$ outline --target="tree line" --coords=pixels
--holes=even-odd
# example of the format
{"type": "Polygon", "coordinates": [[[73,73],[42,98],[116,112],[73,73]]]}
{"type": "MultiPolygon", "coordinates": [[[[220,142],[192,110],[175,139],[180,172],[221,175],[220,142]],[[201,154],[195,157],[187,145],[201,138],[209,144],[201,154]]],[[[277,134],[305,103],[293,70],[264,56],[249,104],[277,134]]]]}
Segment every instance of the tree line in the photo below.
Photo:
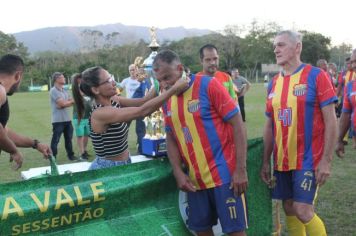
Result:
{"type": "MultiPolygon", "coordinates": [[[[117,78],[121,80],[128,75],[128,65],[134,62],[137,56],[147,57],[150,52],[147,42],[142,40],[137,43],[122,45],[115,45],[115,37],[120,32],[114,32],[108,35],[95,31],[85,30],[81,33],[83,45],[82,49],[77,52],[58,52],[52,51],[40,52],[30,56],[24,43],[17,42],[14,36],[6,34],[0,31],[0,56],[10,52],[19,55],[25,59],[26,67],[26,73],[20,89],[26,91],[32,79],[34,85],[41,85],[48,84],[50,75],[56,71],[62,72],[66,77],[70,77],[73,73],[80,72],[89,67],[97,65],[104,67],[117,78]]],[[[229,70],[236,67],[247,77],[252,78],[257,71],[261,72],[261,64],[273,64],[275,60],[272,45],[275,34],[283,28],[275,23],[260,24],[254,20],[249,26],[228,25],[220,32],[197,37],[188,37],[178,41],[168,42],[170,41],[161,42],[161,48],[168,48],[177,52],[180,56],[183,64],[188,66],[193,73],[201,70],[199,55],[199,48],[208,43],[214,44],[219,50],[221,70],[229,70]]],[[[302,61],[315,65],[316,61],[321,58],[337,64],[340,70],[344,65],[344,59],[350,55],[353,45],[343,43],[335,46],[331,46],[331,38],[318,33],[305,31],[300,31],[303,35],[303,42],[302,61]]]]}

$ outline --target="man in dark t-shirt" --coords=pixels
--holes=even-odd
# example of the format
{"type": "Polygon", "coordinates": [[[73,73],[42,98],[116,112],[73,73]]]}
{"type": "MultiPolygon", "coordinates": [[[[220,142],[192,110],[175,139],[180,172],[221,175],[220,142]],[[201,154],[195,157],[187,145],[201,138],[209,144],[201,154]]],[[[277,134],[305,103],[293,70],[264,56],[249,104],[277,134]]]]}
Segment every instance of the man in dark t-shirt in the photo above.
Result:
{"type": "Polygon", "coordinates": [[[16,92],[21,82],[23,76],[24,66],[23,60],[19,56],[8,54],[1,57],[0,62],[0,151],[6,152],[10,154],[10,161],[15,161],[15,169],[19,169],[22,165],[23,159],[22,154],[19,152],[18,147],[31,147],[38,150],[40,152],[47,158],[52,153],[48,145],[40,143],[37,139],[33,139],[18,134],[10,129],[6,126],[9,119],[10,113],[9,105],[8,101],[7,96],[11,96],[15,92],[16,92]]]}

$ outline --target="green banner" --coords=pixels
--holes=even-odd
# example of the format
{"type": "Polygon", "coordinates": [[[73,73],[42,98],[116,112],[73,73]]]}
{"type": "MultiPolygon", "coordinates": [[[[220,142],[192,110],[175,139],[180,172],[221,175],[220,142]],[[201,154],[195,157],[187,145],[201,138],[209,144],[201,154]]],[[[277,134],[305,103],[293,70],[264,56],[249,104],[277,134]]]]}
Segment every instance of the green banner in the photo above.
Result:
{"type": "MultiPolygon", "coordinates": [[[[0,185],[0,235],[40,234],[67,235],[190,235],[179,212],[178,192],[169,162],[165,157],[160,159],[106,169],[54,176],[0,185]]],[[[262,140],[258,139],[249,142],[248,160],[249,188],[247,196],[249,211],[250,228],[248,230],[248,235],[270,235],[272,227],[271,202],[269,191],[259,178],[259,169],[261,164],[262,140]]]]}
{"type": "Polygon", "coordinates": [[[48,91],[48,85],[44,85],[40,86],[29,86],[28,89],[29,92],[37,92],[44,91],[48,91]]]}

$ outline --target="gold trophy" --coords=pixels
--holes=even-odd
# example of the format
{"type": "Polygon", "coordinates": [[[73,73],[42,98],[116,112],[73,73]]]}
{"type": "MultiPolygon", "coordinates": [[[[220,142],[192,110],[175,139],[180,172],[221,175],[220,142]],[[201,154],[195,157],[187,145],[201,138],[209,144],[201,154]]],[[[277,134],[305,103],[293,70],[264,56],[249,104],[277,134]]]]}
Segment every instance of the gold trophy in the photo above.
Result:
{"type": "Polygon", "coordinates": [[[152,115],[151,119],[152,125],[152,131],[153,131],[152,135],[150,139],[152,140],[156,140],[159,139],[157,134],[158,128],[158,123],[159,119],[156,112],[155,111],[152,115]]]}
{"type": "Polygon", "coordinates": [[[150,29],[150,32],[151,42],[149,46],[152,50],[152,51],[156,51],[160,46],[157,41],[156,30],[156,28],[152,26],[150,29]]]}
{"type": "Polygon", "coordinates": [[[141,57],[136,57],[134,61],[134,65],[136,66],[138,70],[137,71],[136,77],[139,82],[142,82],[147,76],[147,74],[144,68],[145,68],[145,64],[142,63],[143,58],[141,57]]]}
{"type": "Polygon", "coordinates": [[[146,134],[143,138],[153,140],[164,139],[165,137],[164,127],[164,123],[163,114],[161,110],[157,110],[149,116],[145,117],[144,120],[145,125],[146,129],[146,134]]]}
{"type": "Polygon", "coordinates": [[[151,139],[152,135],[153,135],[153,131],[151,118],[150,116],[146,116],[143,121],[144,121],[145,125],[146,133],[144,137],[146,139],[151,139]]]}
{"type": "Polygon", "coordinates": [[[157,135],[159,139],[163,139],[165,138],[165,134],[164,123],[163,113],[162,109],[160,109],[157,111],[158,115],[158,120],[157,131],[157,135]]]}
{"type": "MultiPolygon", "coordinates": [[[[144,118],[146,133],[142,140],[142,152],[144,155],[155,156],[161,156],[166,155],[166,149],[165,138],[164,125],[163,114],[162,110],[157,110],[149,116],[144,118]]],[[[160,47],[157,41],[156,31],[156,27],[152,27],[148,30],[150,31],[151,42],[148,47],[152,50],[150,54],[142,63],[142,58],[136,58],[135,63],[138,68],[138,72],[137,77],[139,81],[145,81],[151,84],[151,89],[155,89],[159,93],[157,88],[155,87],[156,83],[152,75],[152,64],[159,48],[160,47]]]]}

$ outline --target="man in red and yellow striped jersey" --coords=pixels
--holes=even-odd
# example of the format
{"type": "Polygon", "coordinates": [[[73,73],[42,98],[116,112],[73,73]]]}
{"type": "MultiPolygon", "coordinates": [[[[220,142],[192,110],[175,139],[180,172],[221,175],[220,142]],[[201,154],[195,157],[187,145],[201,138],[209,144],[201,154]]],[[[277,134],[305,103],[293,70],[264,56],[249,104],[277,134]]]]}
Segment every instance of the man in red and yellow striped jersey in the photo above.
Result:
{"type": "Polygon", "coordinates": [[[261,176],[264,182],[271,185],[270,166],[270,157],[273,151],[274,161],[274,176],[276,183],[272,193],[273,198],[282,200],[284,209],[287,216],[287,228],[290,236],[301,236],[305,235],[316,236],[326,235],[324,223],[315,213],[313,205],[318,186],[322,185],[330,174],[330,164],[336,139],[337,127],[334,103],[338,100],[330,81],[324,72],[318,68],[302,63],[300,59],[302,48],[301,34],[291,31],[282,31],[274,38],[274,51],[278,65],[282,66],[283,71],[276,75],[269,83],[266,104],[266,110],[267,120],[264,131],[264,142],[265,146],[263,166],[261,172],[261,176]]]}
{"type": "MultiPolygon", "coordinates": [[[[221,83],[212,77],[200,75],[191,75],[190,87],[180,95],[171,97],[163,107],[166,128],[168,156],[179,188],[188,193],[188,227],[199,235],[213,235],[212,227],[219,219],[224,233],[231,235],[244,235],[247,227],[247,212],[244,194],[247,187],[246,158],[246,138],[238,105],[236,100],[232,99],[221,83]],[[188,176],[182,169],[182,160],[188,169],[188,176]]],[[[153,68],[156,78],[159,82],[162,89],[167,89],[183,76],[183,67],[177,54],[169,50],[163,50],[156,55],[153,64],[153,68]]]]}
{"type": "MultiPolygon", "coordinates": [[[[354,79],[349,82],[346,86],[344,93],[344,97],[342,113],[340,118],[339,127],[339,136],[337,145],[336,149],[336,153],[339,157],[343,157],[344,153],[344,147],[343,138],[350,126],[353,133],[354,140],[356,136],[356,80],[354,79]]],[[[356,49],[354,49],[352,53],[350,63],[354,71],[356,71],[356,49]]],[[[354,142],[354,147],[356,150],[356,142],[354,142]]]]}
{"type": "Polygon", "coordinates": [[[205,75],[216,78],[226,89],[232,98],[236,100],[237,98],[231,76],[228,74],[224,72],[218,70],[219,66],[219,57],[217,48],[213,45],[211,44],[207,44],[202,47],[199,49],[200,58],[203,69],[201,72],[197,73],[197,75],[205,75]]]}
{"type": "MultiPolygon", "coordinates": [[[[349,57],[345,59],[346,66],[346,70],[341,71],[339,74],[338,78],[337,95],[343,97],[344,88],[348,82],[354,79],[356,79],[356,74],[351,66],[350,57],[349,57]]],[[[344,100],[341,100],[341,104],[343,101],[344,100]]]]}

